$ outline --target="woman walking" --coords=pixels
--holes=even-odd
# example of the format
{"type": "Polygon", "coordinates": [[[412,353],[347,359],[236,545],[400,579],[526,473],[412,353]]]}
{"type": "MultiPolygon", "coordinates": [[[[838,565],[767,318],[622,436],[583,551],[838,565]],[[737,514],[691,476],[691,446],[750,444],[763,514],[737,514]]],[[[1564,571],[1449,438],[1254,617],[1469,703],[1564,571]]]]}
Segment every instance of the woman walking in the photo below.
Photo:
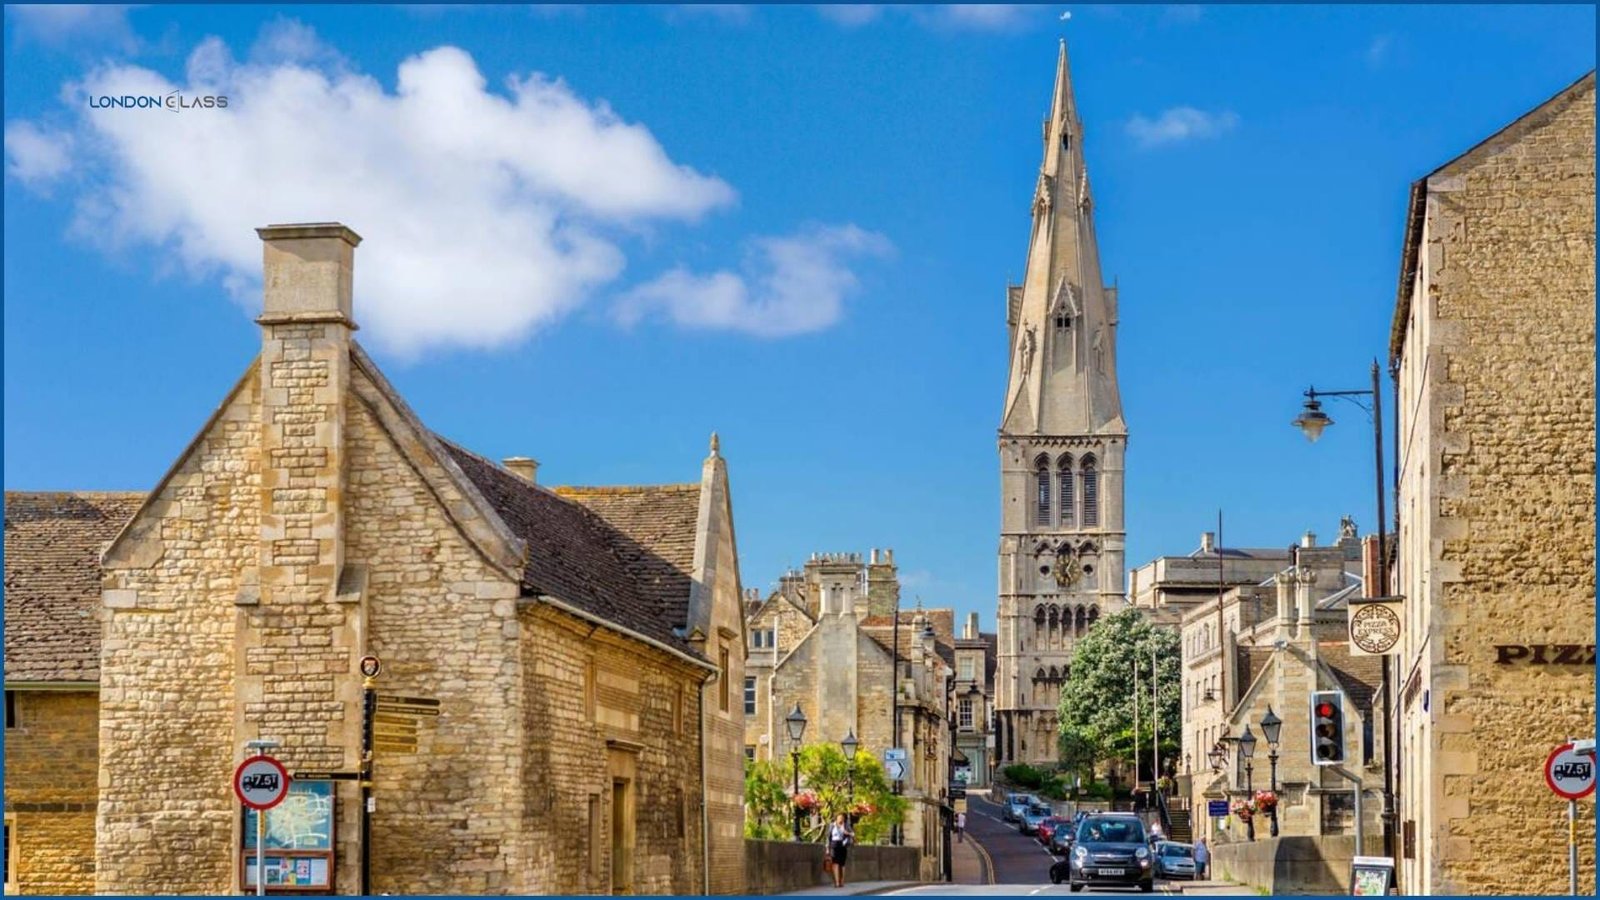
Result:
{"type": "Polygon", "coordinates": [[[832,864],[832,871],[836,888],[843,888],[849,847],[853,840],[853,831],[845,814],[840,812],[829,830],[827,853],[832,864]]]}

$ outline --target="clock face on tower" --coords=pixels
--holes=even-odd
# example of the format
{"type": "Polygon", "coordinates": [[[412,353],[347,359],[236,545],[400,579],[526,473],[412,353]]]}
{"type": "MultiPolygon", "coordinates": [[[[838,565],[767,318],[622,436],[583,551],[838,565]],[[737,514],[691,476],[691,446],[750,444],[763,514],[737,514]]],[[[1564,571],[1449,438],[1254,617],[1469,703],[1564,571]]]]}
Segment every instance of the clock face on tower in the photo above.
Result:
{"type": "Polygon", "coordinates": [[[1053,574],[1058,585],[1064,588],[1070,587],[1080,579],[1083,573],[1081,564],[1069,550],[1061,554],[1057,559],[1053,574]]]}

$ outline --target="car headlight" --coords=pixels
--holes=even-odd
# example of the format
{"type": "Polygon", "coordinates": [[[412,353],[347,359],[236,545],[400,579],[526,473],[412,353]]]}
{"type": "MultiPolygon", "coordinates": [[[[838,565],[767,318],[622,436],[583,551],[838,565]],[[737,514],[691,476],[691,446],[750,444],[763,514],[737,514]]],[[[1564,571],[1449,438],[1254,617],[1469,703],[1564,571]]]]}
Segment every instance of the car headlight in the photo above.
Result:
{"type": "Polygon", "coordinates": [[[1073,857],[1081,863],[1087,859],[1088,855],[1086,848],[1078,845],[1073,852],[1073,857]]]}
{"type": "Polygon", "coordinates": [[[1144,847],[1138,847],[1135,852],[1135,857],[1139,859],[1146,859],[1149,855],[1149,851],[1144,847]]]}

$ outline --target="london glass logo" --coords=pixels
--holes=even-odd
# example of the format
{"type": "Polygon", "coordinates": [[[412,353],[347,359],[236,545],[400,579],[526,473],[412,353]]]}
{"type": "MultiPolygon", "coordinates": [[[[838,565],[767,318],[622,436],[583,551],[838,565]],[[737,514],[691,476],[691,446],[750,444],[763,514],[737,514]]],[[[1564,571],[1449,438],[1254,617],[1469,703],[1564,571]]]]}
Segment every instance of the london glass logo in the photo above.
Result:
{"type": "Polygon", "coordinates": [[[227,109],[229,98],[225,95],[200,95],[186,96],[180,91],[175,90],[165,95],[90,95],[88,101],[91,109],[138,109],[167,110],[173,113],[197,109],[227,109]]]}

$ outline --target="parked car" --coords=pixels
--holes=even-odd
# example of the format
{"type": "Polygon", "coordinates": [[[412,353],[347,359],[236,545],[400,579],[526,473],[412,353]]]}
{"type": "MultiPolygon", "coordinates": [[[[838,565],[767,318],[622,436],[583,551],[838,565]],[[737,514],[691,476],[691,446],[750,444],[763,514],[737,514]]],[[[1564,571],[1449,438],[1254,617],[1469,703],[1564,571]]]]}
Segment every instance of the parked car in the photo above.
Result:
{"type": "Polygon", "coordinates": [[[1007,798],[1002,814],[1003,819],[1008,822],[1019,822],[1023,814],[1031,807],[1037,804],[1036,798],[1028,794],[1014,793],[1007,798]]]}
{"type": "Polygon", "coordinates": [[[1035,833],[1040,823],[1054,814],[1048,806],[1040,805],[1035,805],[1030,807],[1024,812],[1019,821],[1019,831],[1025,835],[1031,835],[1035,833]]]}
{"type": "Polygon", "coordinates": [[[1073,842],[1074,828],[1072,823],[1068,822],[1056,827],[1053,831],[1047,846],[1052,854],[1064,857],[1069,855],[1073,842]]]}
{"type": "Polygon", "coordinates": [[[1072,892],[1079,892],[1088,884],[1136,886],[1143,892],[1154,891],[1154,875],[1152,854],[1148,845],[1148,833],[1142,820],[1132,813],[1097,813],[1085,817],[1078,825],[1070,855],[1052,865],[1049,876],[1054,883],[1068,882],[1072,892]]]}
{"type": "Polygon", "coordinates": [[[1196,871],[1193,845],[1168,841],[1160,841],[1155,848],[1155,873],[1158,877],[1195,879],[1196,871]]]}
{"type": "Polygon", "coordinates": [[[1056,829],[1069,827],[1069,821],[1062,817],[1051,815],[1039,823],[1035,831],[1035,835],[1040,844],[1048,848],[1053,834],[1056,829]]]}

